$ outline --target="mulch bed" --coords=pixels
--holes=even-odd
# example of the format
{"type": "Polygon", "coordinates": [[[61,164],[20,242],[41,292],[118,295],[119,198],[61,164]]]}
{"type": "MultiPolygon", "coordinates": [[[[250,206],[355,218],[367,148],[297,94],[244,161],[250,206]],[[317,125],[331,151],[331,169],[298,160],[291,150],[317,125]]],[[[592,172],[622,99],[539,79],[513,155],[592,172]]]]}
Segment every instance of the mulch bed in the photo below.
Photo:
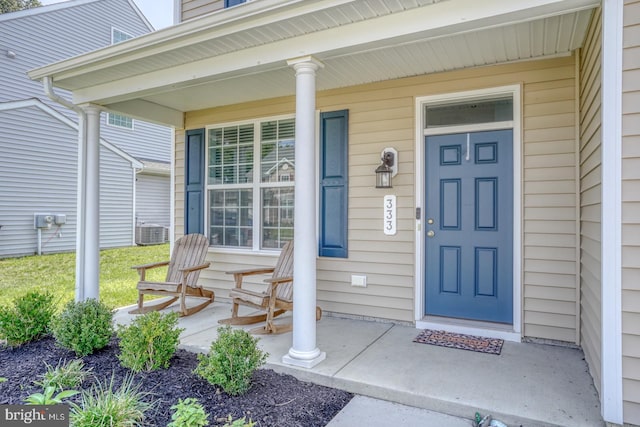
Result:
{"type": "MultiPolygon", "coordinates": [[[[166,426],[171,420],[171,407],[181,398],[195,397],[202,403],[209,415],[210,426],[223,425],[229,414],[235,419],[245,416],[253,420],[257,427],[275,426],[286,427],[323,427],[354,397],[350,393],[298,380],[290,375],[280,374],[268,369],[260,369],[255,372],[251,389],[244,395],[236,397],[231,396],[192,373],[197,365],[197,355],[183,350],[178,350],[169,368],[148,373],[137,373],[133,383],[140,383],[142,391],[153,392],[153,399],[159,399],[159,404],[147,415],[144,426],[166,426]]],[[[41,392],[41,388],[32,384],[46,371],[45,362],[55,367],[61,360],[70,360],[76,358],[74,353],[57,347],[53,338],[47,338],[13,349],[0,347],[0,376],[9,380],[0,384],[0,404],[22,404],[24,399],[32,393],[41,392]]],[[[116,385],[131,371],[120,366],[117,356],[119,350],[115,337],[108,347],[83,358],[86,368],[91,368],[93,376],[104,383],[114,375],[116,385]]],[[[94,379],[86,380],[83,388],[90,387],[94,379]]]]}

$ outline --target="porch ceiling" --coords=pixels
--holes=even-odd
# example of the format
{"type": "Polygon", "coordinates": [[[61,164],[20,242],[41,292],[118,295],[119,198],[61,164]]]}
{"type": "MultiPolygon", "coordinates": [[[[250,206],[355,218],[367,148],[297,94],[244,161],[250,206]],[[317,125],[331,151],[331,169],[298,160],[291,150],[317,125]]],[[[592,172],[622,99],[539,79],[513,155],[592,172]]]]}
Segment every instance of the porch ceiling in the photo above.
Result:
{"type": "Polygon", "coordinates": [[[317,90],[324,90],[391,79],[470,67],[567,54],[582,45],[593,7],[600,3],[596,0],[528,0],[522,1],[478,0],[260,0],[219,12],[85,55],[33,70],[28,74],[35,79],[51,76],[56,86],[73,91],[75,103],[94,103],[135,117],[181,127],[182,112],[295,94],[295,80],[286,60],[311,54],[326,65],[317,75],[317,90]]]}

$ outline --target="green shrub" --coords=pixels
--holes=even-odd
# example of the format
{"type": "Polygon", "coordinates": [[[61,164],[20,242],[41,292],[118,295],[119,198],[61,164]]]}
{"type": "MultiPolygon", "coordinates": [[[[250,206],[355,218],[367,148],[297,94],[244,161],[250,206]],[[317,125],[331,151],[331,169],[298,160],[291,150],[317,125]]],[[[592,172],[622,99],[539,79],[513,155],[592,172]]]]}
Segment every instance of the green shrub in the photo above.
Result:
{"type": "Polygon", "coordinates": [[[90,389],[82,391],[80,404],[71,403],[70,420],[73,427],[125,427],[141,425],[146,411],[155,406],[156,402],[150,402],[144,401],[149,398],[149,393],[140,391],[140,385],[133,385],[133,376],[127,376],[118,389],[115,389],[113,376],[108,384],[104,384],[99,381],[90,389]]]}
{"type": "Polygon", "coordinates": [[[253,372],[265,363],[268,354],[259,349],[257,345],[258,340],[245,331],[240,329],[233,330],[229,325],[218,329],[218,339],[212,342],[208,355],[198,355],[199,362],[194,372],[212,384],[221,386],[228,395],[242,395],[250,388],[253,372]]]}
{"type": "Polygon", "coordinates": [[[172,415],[172,422],[166,427],[200,427],[209,425],[208,416],[203,407],[196,398],[188,398],[184,400],[179,399],[179,402],[170,408],[175,411],[172,415]]]}
{"type": "Polygon", "coordinates": [[[179,313],[175,312],[164,314],[153,311],[136,318],[129,326],[119,326],[117,334],[120,339],[119,346],[121,351],[118,357],[122,365],[136,372],[144,370],[149,371],[161,368],[168,368],[170,360],[177,348],[180,334],[184,329],[177,328],[179,313]]]}
{"type": "Polygon", "coordinates": [[[40,338],[48,333],[51,320],[55,312],[55,305],[53,302],[53,296],[50,292],[31,291],[13,301],[13,305],[0,307],[0,338],[6,339],[9,346],[17,346],[40,338]]]}
{"type": "Polygon", "coordinates": [[[253,420],[246,421],[246,417],[244,417],[234,420],[233,419],[231,415],[229,415],[227,421],[222,427],[254,427],[256,423],[251,421],[253,420]]]}
{"type": "Polygon", "coordinates": [[[70,390],[62,391],[55,395],[54,396],[55,387],[49,386],[44,388],[44,391],[41,393],[36,393],[32,394],[25,399],[24,400],[27,405],[52,405],[59,404],[63,403],[63,399],[73,396],[79,393],[78,391],[74,390],[70,390]]]}
{"type": "Polygon", "coordinates": [[[79,387],[86,378],[89,372],[84,369],[84,361],[77,359],[65,363],[59,362],[57,366],[53,367],[45,362],[47,370],[41,377],[42,379],[38,381],[34,381],[34,383],[41,386],[45,389],[49,387],[62,391],[66,389],[74,389],[79,387]]]}
{"type": "Polygon", "coordinates": [[[62,313],[52,320],[52,332],[59,346],[74,351],[80,357],[91,354],[96,350],[103,348],[108,344],[113,334],[113,311],[101,302],[94,299],[90,299],[83,302],[72,302],[68,303],[62,313]]]}

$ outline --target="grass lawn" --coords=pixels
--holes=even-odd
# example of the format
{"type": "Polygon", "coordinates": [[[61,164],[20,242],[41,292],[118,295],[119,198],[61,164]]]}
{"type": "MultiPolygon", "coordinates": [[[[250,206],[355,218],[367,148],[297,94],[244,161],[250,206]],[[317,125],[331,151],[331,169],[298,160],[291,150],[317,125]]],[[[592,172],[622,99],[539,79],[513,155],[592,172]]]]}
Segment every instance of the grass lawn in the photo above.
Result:
{"type": "MultiPolygon", "coordinates": [[[[6,305],[16,298],[31,290],[47,290],[54,294],[60,307],[75,297],[75,253],[64,253],[29,257],[0,259],[0,305],[6,305]]],[[[161,245],[130,247],[104,250],[100,251],[100,299],[112,308],[134,304],[137,300],[137,292],[135,288],[138,278],[137,271],[130,267],[137,265],[168,260],[170,256],[168,244],[161,245]]],[[[166,266],[148,271],[147,280],[164,280],[166,273],[166,266]]]]}

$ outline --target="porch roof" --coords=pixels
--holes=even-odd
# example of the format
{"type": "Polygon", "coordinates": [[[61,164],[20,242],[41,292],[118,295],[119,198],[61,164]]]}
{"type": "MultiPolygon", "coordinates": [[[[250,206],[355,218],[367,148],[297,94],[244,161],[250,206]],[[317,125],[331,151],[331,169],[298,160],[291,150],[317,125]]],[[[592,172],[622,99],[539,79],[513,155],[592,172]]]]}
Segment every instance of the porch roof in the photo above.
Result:
{"type": "Polygon", "coordinates": [[[568,54],[582,44],[593,8],[599,5],[598,0],[487,0],[480,2],[473,0],[261,0],[226,9],[115,45],[30,71],[31,79],[51,78],[55,86],[72,91],[75,104],[92,103],[145,120],[183,127],[183,112],[295,94],[295,81],[287,60],[304,56],[314,56],[326,65],[317,75],[317,90],[325,90],[397,78],[492,64],[568,54]]]}

